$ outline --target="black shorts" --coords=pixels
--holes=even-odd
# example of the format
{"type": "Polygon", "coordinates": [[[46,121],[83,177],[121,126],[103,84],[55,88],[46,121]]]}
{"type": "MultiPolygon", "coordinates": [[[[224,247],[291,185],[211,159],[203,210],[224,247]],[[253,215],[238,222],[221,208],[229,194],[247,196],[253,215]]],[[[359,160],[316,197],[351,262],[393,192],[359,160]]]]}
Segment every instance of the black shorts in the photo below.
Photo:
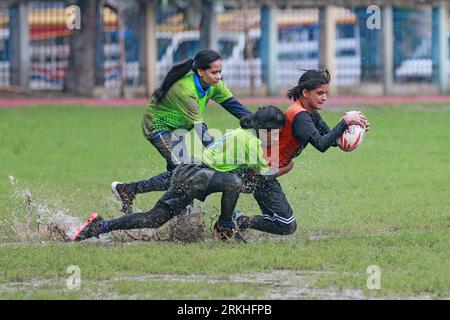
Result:
{"type": "Polygon", "coordinates": [[[176,167],[173,173],[171,183],[171,187],[181,192],[185,193],[188,197],[195,198],[203,202],[208,194],[208,188],[212,178],[216,171],[202,164],[181,164],[176,167]]]}

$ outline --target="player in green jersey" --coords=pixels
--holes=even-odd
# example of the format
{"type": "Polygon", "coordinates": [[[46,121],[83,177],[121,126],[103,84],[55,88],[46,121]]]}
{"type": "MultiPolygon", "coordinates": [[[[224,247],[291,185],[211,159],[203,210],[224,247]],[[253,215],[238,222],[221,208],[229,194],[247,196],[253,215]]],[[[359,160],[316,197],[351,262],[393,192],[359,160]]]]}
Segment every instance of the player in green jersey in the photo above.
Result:
{"type": "Polygon", "coordinates": [[[237,229],[232,219],[232,215],[240,194],[242,186],[241,174],[245,171],[250,171],[266,179],[275,179],[292,169],[292,163],[277,170],[270,167],[264,155],[264,150],[273,146],[271,142],[276,141],[279,129],[283,127],[285,120],[284,114],[277,108],[272,106],[261,107],[255,114],[247,115],[240,120],[240,128],[230,132],[220,139],[212,144],[200,155],[195,156],[196,163],[181,164],[177,166],[172,175],[170,187],[151,210],[147,212],[129,214],[116,219],[105,221],[96,213],[92,214],[86,222],[69,238],[73,241],[79,241],[115,230],[123,230],[141,228],[158,228],[177,215],[194,199],[204,201],[208,195],[218,192],[222,193],[221,206],[221,213],[214,227],[215,234],[222,240],[238,239],[237,229]]]}
{"type": "Polygon", "coordinates": [[[222,67],[222,58],[218,53],[212,50],[201,50],[194,58],[174,66],[168,73],[159,88],[153,93],[152,98],[146,109],[142,123],[143,133],[146,138],[166,160],[166,171],[147,180],[129,183],[117,182],[112,182],[112,190],[117,199],[121,202],[121,208],[123,212],[128,213],[132,211],[132,204],[136,194],[154,191],[164,191],[169,188],[171,175],[176,166],[181,162],[180,158],[186,157],[186,150],[183,137],[176,134],[177,129],[195,130],[205,147],[213,141],[203,120],[203,114],[209,100],[213,100],[219,104],[238,119],[252,113],[243,106],[233,95],[221,79],[222,67]],[[174,155],[174,150],[179,151],[174,155]]]}

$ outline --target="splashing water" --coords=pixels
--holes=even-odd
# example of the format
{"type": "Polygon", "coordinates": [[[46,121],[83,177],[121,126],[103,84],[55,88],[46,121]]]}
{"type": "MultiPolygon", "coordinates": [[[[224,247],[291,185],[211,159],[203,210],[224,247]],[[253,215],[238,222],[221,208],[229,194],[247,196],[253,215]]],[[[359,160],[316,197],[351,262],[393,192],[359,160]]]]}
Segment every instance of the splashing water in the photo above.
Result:
{"type": "Polygon", "coordinates": [[[10,179],[10,183],[14,186],[16,183],[17,182],[15,177],[11,175],[7,177],[10,179]]]}
{"type": "MultiPolygon", "coordinates": [[[[14,202],[11,218],[0,220],[0,238],[8,240],[18,238],[22,241],[39,241],[54,240],[66,242],[84,222],[79,218],[73,215],[63,202],[57,199],[41,199],[34,197],[29,189],[21,187],[17,178],[12,175],[8,176],[11,183],[12,189],[11,197],[14,202]]],[[[205,204],[197,202],[192,213],[174,218],[162,229],[142,229],[115,231],[109,234],[101,235],[99,239],[89,239],[88,242],[98,242],[102,243],[134,241],[161,241],[193,242],[205,240],[209,238],[205,231],[204,216],[212,221],[216,220],[218,209],[215,210],[215,216],[211,218],[205,204]]],[[[112,198],[106,198],[106,205],[112,212],[117,209],[112,198]]]]}
{"type": "Polygon", "coordinates": [[[15,205],[12,214],[12,218],[9,222],[7,218],[1,221],[0,228],[7,231],[14,236],[18,237],[23,240],[57,240],[64,241],[67,235],[72,235],[81,224],[81,219],[71,216],[68,208],[64,208],[64,206],[56,200],[50,201],[46,200],[34,199],[29,189],[24,189],[20,188],[17,178],[11,175],[8,177],[13,187],[12,195],[15,205]]]}

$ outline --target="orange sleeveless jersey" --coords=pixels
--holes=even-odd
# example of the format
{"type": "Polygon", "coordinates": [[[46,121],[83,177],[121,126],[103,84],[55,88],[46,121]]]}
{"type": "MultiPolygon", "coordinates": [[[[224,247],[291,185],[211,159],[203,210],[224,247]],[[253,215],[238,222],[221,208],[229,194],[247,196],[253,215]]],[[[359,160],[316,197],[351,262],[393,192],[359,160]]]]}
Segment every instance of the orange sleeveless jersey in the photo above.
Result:
{"type": "Polygon", "coordinates": [[[280,133],[279,140],[279,159],[273,158],[276,156],[271,153],[272,149],[268,148],[267,153],[267,158],[271,166],[280,168],[286,166],[292,159],[296,157],[298,152],[301,147],[300,143],[297,140],[292,133],[292,123],[296,115],[300,112],[306,112],[302,105],[300,100],[296,100],[284,113],[286,121],[284,126],[280,133]]]}

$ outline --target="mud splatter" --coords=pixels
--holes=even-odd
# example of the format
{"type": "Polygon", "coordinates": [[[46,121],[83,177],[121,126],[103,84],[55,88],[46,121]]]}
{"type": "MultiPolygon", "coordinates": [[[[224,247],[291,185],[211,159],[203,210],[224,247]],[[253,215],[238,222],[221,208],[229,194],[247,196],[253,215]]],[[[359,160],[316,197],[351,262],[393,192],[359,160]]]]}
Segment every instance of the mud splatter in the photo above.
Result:
{"type": "Polygon", "coordinates": [[[204,216],[204,212],[202,208],[193,207],[193,212],[187,214],[183,214],[176,217],[169,222],[167,236],[166,240],[172,241],[176,241],[185,243],[189,243],[196,242],[204,240],[207,235],[205,231],[204,216]]]}

